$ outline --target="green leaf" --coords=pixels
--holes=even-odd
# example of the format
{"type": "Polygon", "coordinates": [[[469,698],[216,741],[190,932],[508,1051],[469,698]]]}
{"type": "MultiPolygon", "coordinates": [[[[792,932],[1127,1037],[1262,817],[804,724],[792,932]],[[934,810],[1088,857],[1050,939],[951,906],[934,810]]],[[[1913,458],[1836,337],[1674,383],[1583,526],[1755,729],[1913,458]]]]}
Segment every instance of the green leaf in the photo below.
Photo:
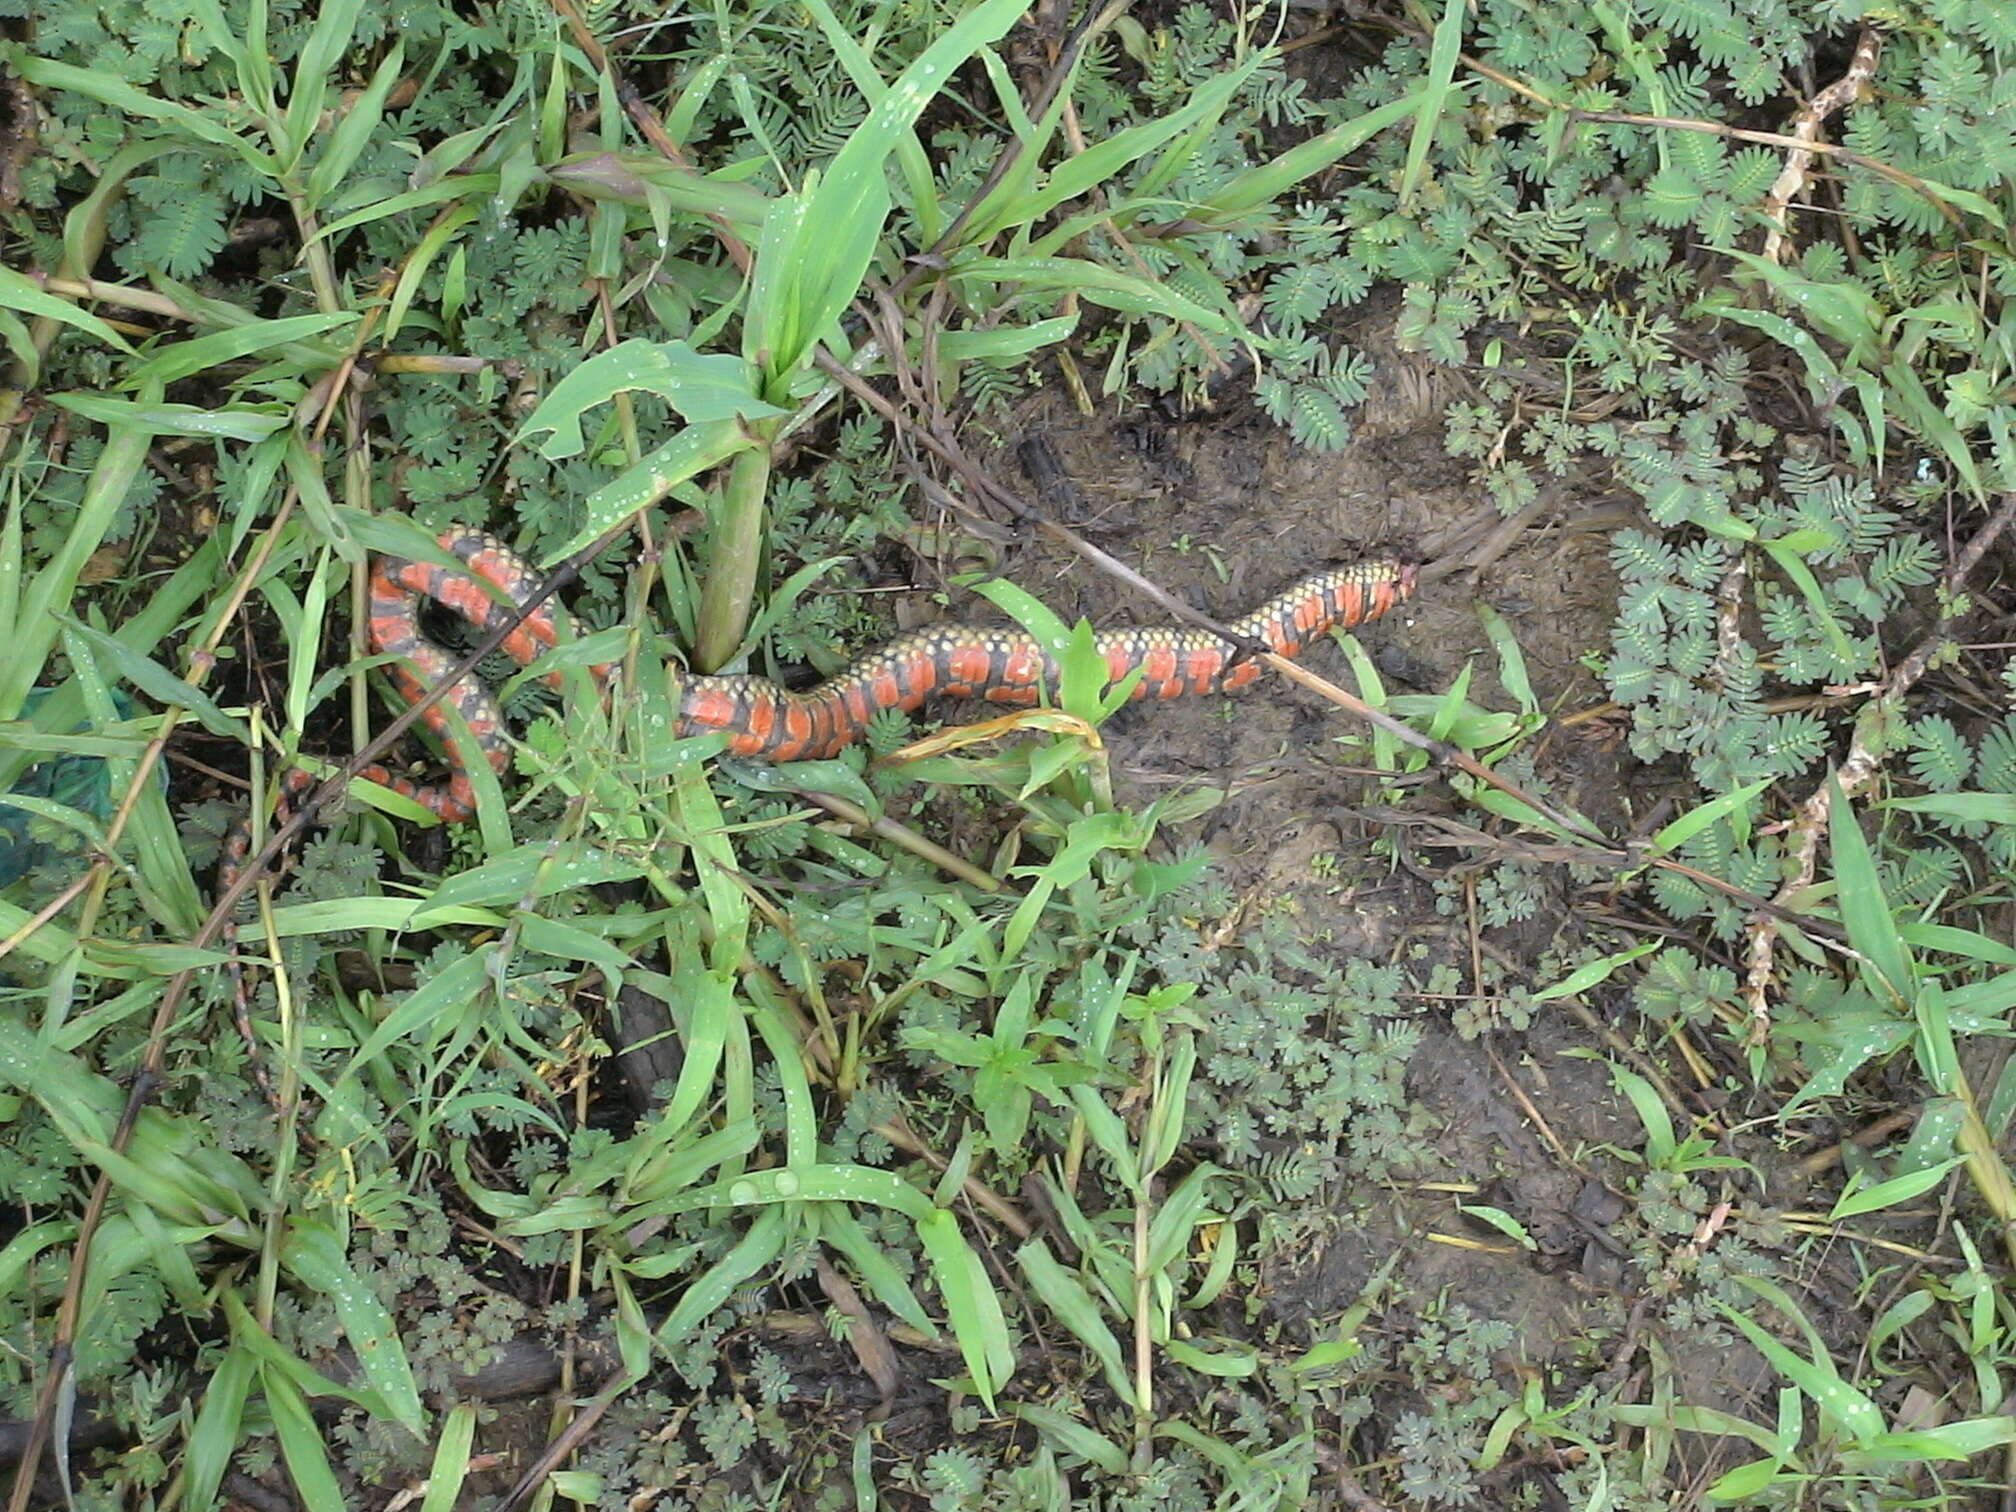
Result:
{"type": "Polygon", "coordinates": [[[1464,89],[1453,82],[1467,13],[1466,0],[1445,0],[1444,10],[1433,33],[1425,82],[1417,92],[1420,98],[1399,187],[1399,203],[1403,213],[1412,209],[1414,197],[1424,178],[1437,127],[1453,104],[1459,103],[1464,89]]]}
{"type": "Polygon", "coordinates": [[[948,276],[959,283],[1018,284],[1033,288],[1070,290],[1091,303],[1129,314],[1155,314],[1192,324],[1219,336],[1236,336],[1243,328],[1233,312],[1210,309],[1162,284],[1082,259],[1064,257],[976,258],[958,260],[948,276]]]}
{"type": "Polygon", "coordinates": [[[1002,38],[1026,10],[1026,0],[983,0],[946,29],[892,83],[821,174],[808,174],[804,191],[780,201],[766,220],[746,315],[744,354],[774,385],[803,366],[855,297],[879,249],[891,202],[885,164],[954,72],[981,48],[1002,38]]]}
{"type": "Polygon", "coordinates": [[[347,1512],[348,1505],[330,1465],[323,1437],[300,1390],[287,1374],[270,1367],[261,1370],[261,1383],[287,1468],[300,1502],[310,1512],[347,1512]]]}
{"type": "Polygon", "coordinates": [[[984,330],[946,331],[937,336],[937,351],[944,360],[954,362],[981,359],[1000,359],[1024,356],[1034,351],[1067,341],[1079,323],[1077,315],[1061,315],[1022,326],[997,327],[984,330]]]}
{"type": "Polygon", "coordinates": [[[1043,1240],[1031,1239],[1016,1252],[1018,1262],[1036,1298],[1089,1349],[1105,1371],[1108,1384],[1122,1400],[1131,1399],[1134,1389],[1120,1344],[1092,1296],[1077,1276],[1058,1263],[1043,1240]]]}
{"type": "Polygon", "coordinates": [[[916,1226],[946,1305],[951,1325],[979,1397],[991,1412],[994,1408],[994,1394],[1013,1374],[1015,1359],[1004,1316],[985,1269],[964,1238],[952,1212],[936,1208],[916,1226]]]}
{"type": "Polygon", "coordinates": [[[88,69],[33,56],[18,44],[9,43],[0,48],[10,73],[53,94],[77,95],[141,119],[160,121],[184,136],[226,148],[264,177],[272,177],[278,168],[271,158],[220,124],[211,113],[196,110],[143,91],[106,69],[88,69]]]}
{"type": "Polygon", "coordinates": [[[1549,1001],[1582,993],[1609,978],[1616,970],[1658,949],[1662,942],[1656,939],[1585,964],[1562,981],[1533,994],[1534,1001],[1549,1001]]]}
{"type": "Polygon", "coordinates": [[[241,722],[230,717],[204,692],[109,635],[67,615],[59,616],[66,635],[90,649],[117,675],[164,706],[178,706],[193,714],[211,733],[240,744],[250,744],[251,734],[241,722]]]}
{"type": "Polygon", "coordinates": [[[1651,849],[1657,854],[1670,855],[1691,839],[1725,818],[1747,809],[1750,803],[1778,779],[1764,778],[1701,804],[1665,825],[1652,836],[1651,849]]]}
{"type": "Polygon", "coordinates": [[[1916,972],[1881,886],[1879,874],[1854,812],[1835,777],[1829,776],[1832,801],[1829,816],[1829,833],[1843,923],[1853,947],[1872,970],[1894,1002],[1909,1003],[1916,984],[1916,972]]]}
{"type": "Polygon", "coordinates": [[[2016,794],[1992,793],[1947,793],[1886,800],[1877,806],[1886,810],[1925,814],[1959,823],[2016,824],[2016,794]]]}
{"type": "Polygon", "coordinates": [[[678,339],[660,342],[631,339],[598,354],[572,369],[549,391],[514,438],[518,445],[545,431],[553,433],[538,452],[551,461],[579,455],[586,447],[579,416],[623,392],[639,391],[657,395],[689,422],[700,423],[781,416],[786,413],[756,397],[751,368],[743,359],[724,354],[702,355],[678,339]]]}
{"type": "Polygon", "coordinates": [[[661,1348],[670,1348],[725,1304],[738,1288],[772,1264],[781,1252],[789,1229],[790,1210],[773,1206],[760,1213],[746,1234],[704,1274],[690,1283],[667,1318],[655,1331],[661,1348]]]}
{"type": "Polygon", "coordinates": [[[1656,1089],[1644,1077],[1612,1062],[1609,1066],[1613,1082],[1630,1100],[1647,1134],[1647,1163],[1656,1168],[1662,1167],[1672,1160],[1678,1145],[1670,1117],[1656,1089]]]}
{"type": "Polygon", "coordinates": [[[228,363],[354,324],[360,317],[356,312],[338,312],[254,321],[185,341],[156,344],[146,361],[129,370],[119,385],[124,389],[140,389],[151,383],[166,385],[228,363]]]}
{"type": "Polygon", "coordinates": [[[214,1505],[223,1480],[238,1449],[243,1413],[253,1381],[259,1372],[258,1360],[253,1353],[234,1341],[212,1371],[203,1388],[202,1403],[187,1442],[184,1465],[184,1504],[200,1512],[205,1512],[214,1505]]]}
{"type": "Polygon", "coordinates": [[[310,174],[307,186],[307,203],[312,210],[324,205],[353,167],[381,124],[387,97],[402,75],[404,58],[403,42],[396,42],[380,62],[371,82],[343,113],[310,174]]]}
{"type": "Polygon", "coordinates": [[[1856,1468],[1865,1460],[1872,1471],[1898,1462],[1917,1463],[1936,1460],[1965,1460],[2016,1441],[2016,1419],[2001,1414],[1943,1424],[1933,1428],[1879,1434],[1857,1445],[1856,1468]]]}
{"type": "Polygon", "coordinates": [[[164,403],[145,404],[94,394],[64,393],[47,395],[52,403],[107,427],[125,425],[141,427],[158,434],[257,442],[284,428],[288,422],[285,413],[241,407],[207,410],[188,405],[164,403]]]}
{"type": "MultiPolygon", "coordinates": [[[[1830,1421],[1841,1425],[1860,1440],[1874,1439],[1885,1432],[1882,1413],[1869,1398],[1842,1379],[1822,1350],[1811,1361],[1796,1354],[1742,1313],[1718,1300],[1717,1307],[1782,1374],[1803,1392],[1830,1421]]],[[[1760,1288],[1753,1277],[1736,1276],[1737,1281],[1769,1295],[1776,1287],[1760,1288]]]]}
{"type": "Polygon", "coordinates": [[[456,1405],[445,1418],[430,1470],[420,1512],[453,1512],[460,1504],[461,1492],[468,1473],[479,1409],[474,1402],[463,1402],[456,1405]]]}
{"type": "Polygon", "coordinates": [[[426,1418],[394,1319],[374,1291],[351,1267],[343,1243],[334,1230],[323,1224],[297,1221],[282,1250],[282,1263],[297,1278],[332,1301],[366,1380],[379,1394],[394,1420],[416,1436],[424,1435],[426,1418]]]}
{"type": "Polygon", "coordinates": [[[1004,1404],[1008,1412],[1033,1427],[1060,1451],[1083,1460],[1111,1476],[1118,1477],[1125,1475],[1128,1468],[1127,1456],[1112,1440],[1054,1408],[1025,1401],[1012,1401],[1004,1404]]]}
{"type": "Polygon", "coordinates": [[[1171,1338],[1161,1346],[1171,1359],[1205,1375],[1221,1378],[1246,1378],[1258,1373],[1261,1358],[1251,1347],[1225,1341],[1222,1350],[1206,1351],[1181,1339],[1171,1338]]]}
{"type": "Polygon", "coordinates": [[[1501,1208],[1487,1205],[1459,1204],[1459,1211],[1489,1225],[1528,1250],[1538,1250],[1537,1242],[1526,1227],[1501,1208]]]}
{"type": "Polygon", "coordinates": [[[1836,1203],[1829,1214],[1829,1221],[1836,1221],[1904,1203],[1940,1185],[1949,1173],[1965,1163],[1965,1157],[1955,1157],[1939,1164],[1893,1178],[1861,1190],[1850,1187],[1836,1203]]]}
{"type": "Polygon", "coordinates": [[[585,522],[565,544],[541,557],[539,565],[547,569],[589,546],[640,511],[661,501],[680,485],[751,447],[754,443],[743,427],[731,419],[687,426],[649,456],[591,494],[583,507],[585,522]]]}
{"type": "Polygon", "coordinates": [[[86,333],[124,352],[133,353],[134,349],[127,340],[106,322],[66,299],[50,293],[40,285],[12,268],[0,267],[0,305],[34,317],[52,320],[86,333]]]}
{"type": "Polygon", "coordinates": [[[1304,180],[1322,172],[1384,130],[1416,115],[1420,108],[1422,91],[1417,89],[1371,110],[1283,153],[1264,165],[1235,174],[1191,213],[1195,218],[1215,223],[1233,220],[1278,198],[1304,180]]]}
{"type": "Polygon", "coordinates": [[[285,118],[281,129],[289,171],[298,165],[316,133],[331,80],[337,77],[366,0],[321,0],[312,11],[313,25],[290,74],[285,118]]]}

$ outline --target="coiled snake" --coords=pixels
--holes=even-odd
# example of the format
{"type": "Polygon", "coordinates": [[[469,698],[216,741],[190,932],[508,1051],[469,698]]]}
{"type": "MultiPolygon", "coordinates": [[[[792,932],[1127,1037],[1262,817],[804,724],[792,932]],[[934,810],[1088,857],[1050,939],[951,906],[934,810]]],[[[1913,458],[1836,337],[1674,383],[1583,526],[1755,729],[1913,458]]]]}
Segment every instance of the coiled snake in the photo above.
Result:
{"type": "MultiPolygon", "coordinates": [[[[1054,686],[1057,668],[1034,637],[1018,630],[943,624],[902,634],[808,691],[792,691],[757,675],[691,675],[680,680],[679,736],[727,731],[730,753],[780,762],[831,757],[860,737],[875,714],[886,709],[915,710],[932,697],[971,698],[1015,706],[1035,705],[1045,684],[1054,686]]],[[[484,631],[513,612],[483,586],[486,581],[519,605],[538,587],[535,571],[504,544],[481,532],[457,529],[438,541],[466,570],[388,558],[377,560],[370,582],[369,641],[375,652],[396,658],[389,671],[401,696],[413,704],[451,672],[456,658],[426,636],[419,618],[422,599],[432,599],[484,631]]],[[[1313,573],[1227,627],[1237,635],[1289,658],[1334,627],[1350,628],[1377,618],[1412,595],[1416,569],[1382,557],[1313,573]]],[[[1163,700],[1235,690],[1256,681],[1265,668],[1255,661],[1235,661],[1237,648],[1207,631],[1143,626],[1103,632],[1095,642],[1114,683],[1141,669],[1133,700],[1163,700]]],[[[456,734],[444,704],[452,702],[490,768],[502,775],[511,757],[502,715],[492,690],[471,676],[422,716],[452,753],[456,734]]],[[[446,785],[422,785],[377,764],[356,774],[398,792],[451,824],[474,816],[475,794],[458,752],[446,785]]],[[[501,648],[521,665],[529,665],[557,645],[572,621],[549,602],[515,626],[501,648]]],[[[227,836],[220,871],[220,885],[228,887],[248,860],[250,825],[227,836]]],[[[296,767],[283,777],[282,812],[314,779],[296,767]]],[[[609,666],[590,669],[598,682],[607,682],[609,666]]]]}

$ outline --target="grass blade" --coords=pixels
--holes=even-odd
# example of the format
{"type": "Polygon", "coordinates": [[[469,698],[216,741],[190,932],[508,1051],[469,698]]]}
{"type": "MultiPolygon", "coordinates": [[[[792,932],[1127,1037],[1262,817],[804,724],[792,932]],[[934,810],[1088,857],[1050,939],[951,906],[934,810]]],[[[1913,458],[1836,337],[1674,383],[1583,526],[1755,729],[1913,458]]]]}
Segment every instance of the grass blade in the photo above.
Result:
{"type": "Polygon", "coordinates": [[[1445,0],[1445,8],[1433,34],[1426,82],[1418,92],[1419,102],[1399,189],[1399,204],[1403,213],[1409,211],[1426,172],[1428,156],[1437,128],[1454,100],[1460,99],[1462,88],[1453,82],[1461,47],[1464,21],[1467,13],[1466,0],[1445,0]]]}

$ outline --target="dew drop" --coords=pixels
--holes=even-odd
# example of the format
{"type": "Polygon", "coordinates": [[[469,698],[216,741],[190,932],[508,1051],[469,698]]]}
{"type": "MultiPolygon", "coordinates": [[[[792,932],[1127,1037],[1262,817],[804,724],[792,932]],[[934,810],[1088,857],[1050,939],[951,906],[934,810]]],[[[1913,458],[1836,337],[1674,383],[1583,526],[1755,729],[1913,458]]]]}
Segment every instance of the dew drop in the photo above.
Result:
{"type": "Polygon", "coordinates": [[[792,1171],[784,1170],[775,1174],[773,1184],[775,1192],[779,1197],[789,1198],[797,1194],[800,1187],[799,1179],[792,1171]]]}
{"type": "Polygon", "coordinates": [[[729,1190],[730,1200],[737,1204],[745,1204],[754,1203],[758,1197],[758,1190],[753,1182],[742,1180],[732,1184],[729,1190]]]}

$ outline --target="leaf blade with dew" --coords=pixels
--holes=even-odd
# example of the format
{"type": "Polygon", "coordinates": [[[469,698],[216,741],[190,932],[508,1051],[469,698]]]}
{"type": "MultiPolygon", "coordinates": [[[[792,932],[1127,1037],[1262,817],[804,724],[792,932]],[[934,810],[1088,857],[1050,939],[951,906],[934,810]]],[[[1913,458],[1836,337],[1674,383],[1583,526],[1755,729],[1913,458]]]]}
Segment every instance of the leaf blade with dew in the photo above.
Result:
{"type": "Polygon", "coordinates": [[[288,422],[284,414],[240,406],[209,410],[182,404],[144,404],[95,394],[67,393],[46,395],[49,402],[99,424],[141,426],[159,435],[194,437],[255,443],[285,428],[288,422]]]}
{"type": "Polygon", "coordinates": [[[1882,1413],[1868,1397],[1844,1380],[1823,1352],[1810,1359],[1798,1355],[1735,1308],[1717,1300],[1716,1306],[1769,1362],[1811,1400],[1825,1417],[1847,1428],[1856,1439],[1865,1441],[1880,1436],[1885,1430],[1882,1413]]]}
{"type": "Polygon", "coordinates": [[[755,445],[745,429],[731,419],[687,426],[645,458],[593,492],[582,507],[584,523],[562,546],[543,555],[539,564],[548,569],[600,540],[619,524],[670,495],[680,485],[755,445]]]}
{"type": "Polygon", "coordinates": [[[1818,395],[1842,383],[1839,366],[1811,332],[1773,311],[1753,310],[1722,301],[1704,300],[1693,307],[1692,313],[1729,321],[1763,333],[1796,355],[1804,363],[1809,388],[1818,395]]]}
{"type": "MultiPolygon", "coordinates": [[[[930,164],[913,124],[895,133],[892,148],[910,197],[909,208],[917,218],[920,237],[927,243],[937,241],[943,217],[930,164]]],[[[889,89],[868,52],[833,12],[828,0],[804,0],[855,90],[872,106],[879,104],[889,89]]]]}
{"type": "Polygon", "coordinates": [[[948,363],[987,359],[996,360],[1021,357],[1068,340],[1079,324],[1079,315],[1069,314],[1042,319],[1025,326],[1007,326],[981,330],[946,331],[938,334],[936,346],[939,356],[948,363]]]}
{"type": "Polygon", "coordinates": [[[730,354],[701,354],[682,340],[652,341],[633,338],[602,351],[571,369],[550,389],[520,427],[514,440],[521,445],[545,431],[551,434],[535,450],[550,461],[578,456],[587,448],[580,424],[581,415],[625,392],[644,392],[661,398],[689,423],[774,418],[788,413],[757,397],[749,363],[730,354]]]}
{"type": "Polygon", "coordinates": [[[791,1222],[791,1210],[780,1205],[765,1208],[731,1249],[684,1289],[679,1301],[653,1333],[660,1350],[672,1347],[729,1300],[736,1290],[774,1262],[782,1252],[791,1222]]]}
{"type": "Polygon", "coordinates": [[[450,1410],[444,1419],[436,1448],[431,1461],[420,1512],[453,1512],[459,1505],[463,1487],[471,1467],[471,1457],[479,1409],[474,1402],[461,1402],[450,1410]]]}
{"type": "Polygon", "coordinates": [[[394,1320],[373,1289],[355,1271],[335,1230],[322,1223],[296,1222],[282,1247],[281,1262],[291,1274],[331,1301],[367,1381],[376,1390],[393,1419],[417,1437],[425,1432],[426,1415],[394,1320]]]}
{"type": "Polygon", "coordinates": [[[1866,1463],[1872,1469],[1890,1464],[1971,1459],[1990,1450],[2004,1447],[2016,1441],[2016,1421],[2004,1413],[1991,1416],[1972,1418],[1926,1428],[1883,1433],[1861,1443],[1852,1457],[1844,1457],[1844,1467],[1854,1470],[1866,1463]]]}

